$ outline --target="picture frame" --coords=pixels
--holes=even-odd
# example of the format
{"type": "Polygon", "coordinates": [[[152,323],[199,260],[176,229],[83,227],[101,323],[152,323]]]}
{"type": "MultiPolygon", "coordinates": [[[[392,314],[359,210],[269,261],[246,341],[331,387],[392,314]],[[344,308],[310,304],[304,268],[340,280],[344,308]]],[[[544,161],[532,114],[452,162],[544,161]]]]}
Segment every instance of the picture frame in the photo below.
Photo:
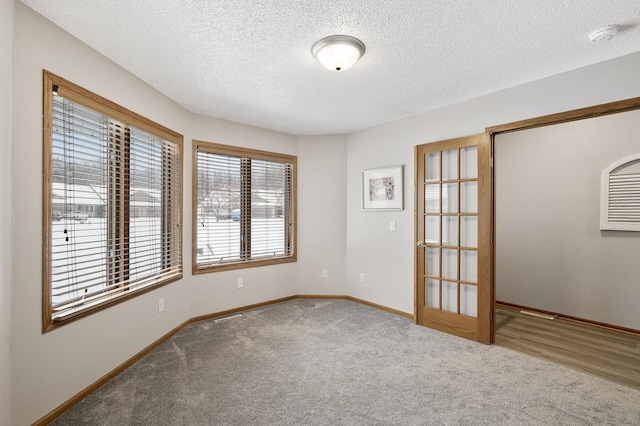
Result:
{"type": "Polygon", "coordinates": [[[362,172],[362,210],[367,211],[403,210],[403,165],[392,166],[366,170],[362,172]]]}

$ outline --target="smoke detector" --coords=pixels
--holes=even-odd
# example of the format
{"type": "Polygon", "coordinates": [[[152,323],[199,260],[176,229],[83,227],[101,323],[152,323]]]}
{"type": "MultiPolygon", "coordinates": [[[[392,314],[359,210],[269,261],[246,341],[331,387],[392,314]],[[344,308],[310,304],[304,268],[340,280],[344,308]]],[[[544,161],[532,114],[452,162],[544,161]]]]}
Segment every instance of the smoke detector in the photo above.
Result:
{"type": "Polygon", "coordinates": [[[617,25],[611,25],[598,29],[594,31],[589,34],[589,40],[592,42],[597,43],[609,41],[613,37],[618,34],[619,28],[617,25]]]}

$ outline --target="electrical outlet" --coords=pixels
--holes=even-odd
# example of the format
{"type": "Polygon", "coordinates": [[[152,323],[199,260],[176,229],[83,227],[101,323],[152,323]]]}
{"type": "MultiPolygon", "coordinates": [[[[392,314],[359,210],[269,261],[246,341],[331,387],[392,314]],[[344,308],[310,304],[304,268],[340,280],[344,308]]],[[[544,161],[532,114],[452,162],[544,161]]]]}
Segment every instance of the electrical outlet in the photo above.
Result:
{"type": "Polygon", "coordinates": [[[395,220],[391,220],[389,224],[389,231],[391,232],[395,232],[396,230],[396,222],[395,220]]]}
{"type": "Polygon", "coordinates": [[[238,278],[237,281],[237,287],[238,289],[243,288],[243,278],[238,278]]]}
{"type": "Polygon", "coordinates": [[[360,273],[360,282],[365,282],[365,275],[364,273],[360,273]]]}
{"type": "Polygon", "coordinates": [[[160,299],[158,302],[158,311],[159,313],[164,311],[164,299],[160,299]]]}
{"type": "Polygon", "coordinates": [[[322,277],[324,278],[328,278],[328,271],[327,269],[323,269],[322,272],[322,277]]]}

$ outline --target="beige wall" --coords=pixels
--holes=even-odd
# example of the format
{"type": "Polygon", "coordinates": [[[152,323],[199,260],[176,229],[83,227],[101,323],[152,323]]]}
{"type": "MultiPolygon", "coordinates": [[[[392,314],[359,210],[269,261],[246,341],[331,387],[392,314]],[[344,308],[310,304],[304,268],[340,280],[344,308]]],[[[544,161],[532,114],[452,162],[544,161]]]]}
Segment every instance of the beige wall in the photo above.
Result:
{"type": "MultiPolygon", "coordinates": [[[[413,147],[417,144],[480,132],[487,126],[640,95],[640,55],[634,55],[480,98],[346,136],[298,137],[191,114],[18,2],[14,5],[13,120],[3,112],[0,119],[13,124],[13,139],[11,149],[11,177],[0,176],[0,194],[8,195],[7,185],[13,181],[11,245],[1,242],[2,262],[10,262],[13,271],[12,322],[13,343],[11,362],[0,354],[0,370],[13,369],[13,425],[32,423],[190,317],[296,294],[344,293],[407,312],[413,312],[413,147]],[[46,334],[41,335],[41,253],[42,69],[47,69],[185,135],[184,218],[184,279],[46,334]],[[298,263],[191,277],[191,138],[299,155],[299,190],[298,263]],[[395,164],[405,164],[405,211],[366,214],[360,210],[361,170],[395,164]],[[306,193],[317,191],[326,202],[311,201],[306,193]],[[165,312],[157,314],[157,301],[165,298],[165,312]],[[397,221],[397,232],[389,233],[389,220],[397,221]],[[234,282],[242,275],[245,287],[237,290],[234,282]],[[358,273],[366,273],[366,283],[358,282],[358,273]],[[328,279],[321,278],[322,268],[329,271],[328,279]],[[11,249],[14,259],[4,253],[11,249]]],[[[2,58],[11,56],[3,37],[2,58]]],[[[8,210],[0,210],[0,219],[8,216],[8,210]]],[[[7,292],[7,285],[0,281],[0,291],[7,292]]],[[[12,277],[3,269],[2,281],[12,277]]],[[[3,381],[0,396],[9,388],[3,381]]],[[[8,226],[3,222],[1,232],[8,233],[8,226]]],[[[3,396],[0,403],[7,404],[9,398],[3,396]]]]}
{"type": "MultiPolygon", "coordinates": [[[[243,269],[191,276],[186,283],[189,294],[192,317],[203,315],[293,295],[296,291],[296,278],[297,266],[294,262],[274,266],[243,269]],[[237,288],[237,278],[243,278],[244,284],[242,289],[237,288]]],[[[277,152],[296,156],[296,137],[282,133],[210,118],[190,114],[188,129],[190,133],[189,146],[185,153],[185,169],[188,175],[187,184],[185,188],[185,217],[190,228],[191,224],[191,139],[277,152]]],[[[191,252],[189,247],[184,259],[186,270],[191,271],[191,252]]]]}
{"type": "MultiPolygon", "coordinates": [[[[191,114],[130,74],[17,1],[14,22],[13,105],[12,182],[16,183],[12,201],[13,214],[17,219],[13,224],[13,239],[0,239],[12,243],[2,247],[2,262],[10,263],[9,249],[13,250],[13,305],[11,334],[14,342],[12,356],[13,383],[12,424],[29,424],[43,416],[177,326],[192,317],[296,294],[297,264],[290,264],[196,276],[191,276],[191,142],[193,138],[296,155],[296,137],[253,127],[191,114]],[[178,281],[43,335],[41,331],[41,301],[42,133],[42,69],[51,71],[184,135],[184,207],[183,234],[184,278],[178,281]],[[235,280],[242,275],[246,284],[242,290],[236,289],[235,280]],[[165,311],[159,315],[157,308],[160,297],[165,300],[165,311]]],[[[0,370],[9,368],[9,360],[0,353],[0,370]]],[[[9,180],[3,173],[0,180],[4,196],[9,180]]],[[[2,268],[3,295],[7,285],[6,269],[2,268]]],[[[8,232],[8,222],[2,221],[2,233],[8,232]]],[[[2,379],[3,389],[10,386],[2,379]]],[[[3,219],[7,212],[0,210],[3,219]]],[[[3,120],[10,120],[3,112],[3,120]]],[[[299,179],[306,179],[303,172],[299,179]]]]}
{"type": "Polygon", "coordinates": [[[352,134],[347,136],[347,261],[346,284],[348,294],[413,314],[414,198],[413,190],[414,172],[414,145],[484,132],[486,127],[583,107],[640,96],[640,53],[623,57],[509,89],[352,134]],[[366,169],[396,164],[405,164],[405,210],[400,212],[363,212],[360,207],[361,185],[361,172],[366,169]],[[388,223],[391,219],[397,221],[397,233],[390,233],[388,223]],[[366,283],[359,282],[359,272],[365,272],[366,283]]]}
{"type": "Polygon", "coordinates": [[[346,141],[344,136],[307,136],[298,138],[299,170],[303,172],[298,181],[298,214],[300,227],[298,245],[299,246],[297,288],[298,294],[346,294],[345,282],[346,262],[346,188],[344,183],[346,179],[346,141]],[[322,277],[322,272],[325,268],[328,273],[327,279],[322,277]]]}
{"type": "Polygon", "coordinates": [[[640,329],[640,316],[636,303],[640,298],[640,261],[640,232],[599,231],[600,195],[600,172],[617,160],[640,152],[640,111],[624,113],[499,135],[496,139],[495,166],[496,216],[496,287],[498,300],[551,311],[611,324],[640,329]]]}
{"type": "MultiPolygon", "coordinates": [[[[11,149],[12,127],[12,92],[8,89],[0,98],[0,265],[0,425],[9,425],[11,421],[11,299],[12,294],[11,253],[11,149]]],[[[12,52],[13,30],[13,14],[14,4],[13,0],[0,0],[0,80],[12,87],[12,52]]]]}
{"type": "Polygon", "coordinates": [[[187,294],[182,291],[184,279],[43,335],[41,331],[42,171],[42,70],[47,69],[176,131],[184,133],[186,126],[186,115],[182,109],[129,74],[20,3],[16,1],[14,28],[14,137],[12,147],[12,176],[14,184],[13,211],[14,216],[12,249],[14,274],[12,335],[13,339],[13,425],[29,424],[46,414],[189,317],[187,294]],[[157,313],[157,300],[160,296],[165,299],[165,312],[157,313]]]}

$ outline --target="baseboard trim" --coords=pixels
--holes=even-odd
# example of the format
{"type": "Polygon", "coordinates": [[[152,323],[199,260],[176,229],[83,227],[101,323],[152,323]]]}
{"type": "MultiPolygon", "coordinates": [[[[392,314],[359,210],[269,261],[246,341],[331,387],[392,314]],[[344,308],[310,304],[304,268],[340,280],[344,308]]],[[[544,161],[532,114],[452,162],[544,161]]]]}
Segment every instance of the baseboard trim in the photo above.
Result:
{"type": "Polygon", "coordinates": [[[276,299],[236,308],[205,315],[194,317],[189,320],[189,323],[193,323],[206,320],[213,319],[219,317],[231,315],[241,312],[265,306],[277,303],[288,301],[296,298],[296,296],[290,296],[282,298],[276,299]]]}
{"type": "Polygon", "coordinates": [[[335,295],[305,294],[302,294],[294,296],[294,298],[309,299],[341,299],[345,300],[349,297],[345,295],[335,295]]]}
{"type": "Polygon", "coordinates": [[[610,324],[564,314],[531,307],[502,301],[496,301],[497,306],[501,305],[503,306],[521,310],[525,310],[548,315],[555,315],[557,318],[576,323],[583,324],[600,328],[620,332],[626,334],[637,336],[640,336],[640,330],[610,324]]]}
{"type": "Polygon", "coordinates": [[[414,315],[412,314],[401,311],[381,305],[361,299],[349,296],[343,297],[348,300],[366,305],[388,312],[397,315],[413,320],[415,319],[414,315]]]}
{"type": "Polygon", "coordinates": [[[364,300],[344,295],[295,295],[236,308],[205,315],[194,317],[184,322],[167,333],[152,343],[108,373],[35,422],[31,426],[45,426],[54,420],[97,389],[102,386],[122,372],[177,333],[190,324],[206,320],[229,315],[257,308],[287,301],[299,298],[304,299],[339,299],[348,300],[366,305],[394,314],[408,318],[413,320],[413,315],[364,300]]]}
{"type": "Polygon", "coordinates": [[[188,325],[191,321],[187,320],[158,339],[105,375],[40,419],[33,424],[33,426],[43,426],[48,424],[97,389],[102,386],[139,360],[154,349],[188,325]]]}
{"type": "Polygon", "coordinates": [[[379,309],[393,314],[407,318],[413,320],[415,315],[401,311],[381,305],[361,299],[350,296],[344,295],[298,295],[294,297],[297,298],[320,299],[340,299],[352,301],[358,303],[379,309]]]}

